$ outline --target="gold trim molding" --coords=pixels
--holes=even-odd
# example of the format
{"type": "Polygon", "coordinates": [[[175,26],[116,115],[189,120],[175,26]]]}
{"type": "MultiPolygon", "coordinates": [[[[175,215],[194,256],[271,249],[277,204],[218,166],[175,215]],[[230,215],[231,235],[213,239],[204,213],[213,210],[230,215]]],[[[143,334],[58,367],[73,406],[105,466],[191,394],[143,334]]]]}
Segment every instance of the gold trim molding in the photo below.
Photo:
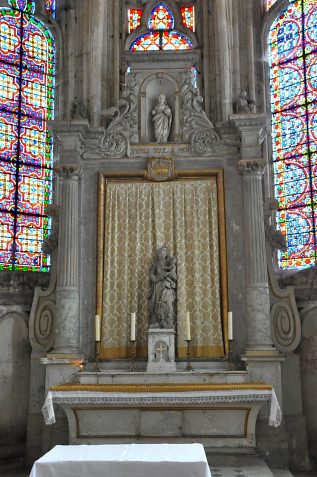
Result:
{"type": "Polygon", "coordinates": [[[68,392],[81,391],[102,392],[133,393],[152,393],[169,392],[173,393],[178,392],[182,392],[217,391],[240,391],[244,390],[248,391],[259,390],[272,390],[272,386],[264,383],[219,384],[185,384],[171,384],[154,383],[150,384],[81,384],[63,384],[50,387],[50,391],[64,391],[68,392]]]}

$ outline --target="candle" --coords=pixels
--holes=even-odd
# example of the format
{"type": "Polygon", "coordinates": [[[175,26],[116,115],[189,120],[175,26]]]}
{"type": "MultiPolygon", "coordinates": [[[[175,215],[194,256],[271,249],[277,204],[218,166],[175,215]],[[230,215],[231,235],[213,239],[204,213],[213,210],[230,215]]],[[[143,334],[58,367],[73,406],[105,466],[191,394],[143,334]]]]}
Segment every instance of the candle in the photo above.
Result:
{"type": "Polygon", "coordinates": [[[96,342],[100,342],[101,330],[101,322],[100,315],[95,315],[95,340],[96,342]]]}
{"type": "Polygon", "coordinates": [[[232,313],[230,310],[228,313],[228,340],[232,341],[233,339],[233,328],[232,313]]]}
{"type": "Polygon", "coordinates": [[[186,311],[185,319],[186,323],[186,340],[190,341],[191,340],[191,336],[190,321],[190,312],[188,311],[186,311]]]}
{"type": "Polygon", "coordinates": [[[130,337],[131,341],[135,341],[136,339],[136,313],[131,313],[131,330],[130,337]]]}

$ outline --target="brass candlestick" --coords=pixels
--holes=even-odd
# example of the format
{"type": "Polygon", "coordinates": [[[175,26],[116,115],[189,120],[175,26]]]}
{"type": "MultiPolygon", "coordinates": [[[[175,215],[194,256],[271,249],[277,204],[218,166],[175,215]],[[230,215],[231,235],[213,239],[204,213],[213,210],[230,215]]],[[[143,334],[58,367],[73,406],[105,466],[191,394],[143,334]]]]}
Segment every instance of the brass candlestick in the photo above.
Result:
{"type": "Polygon", "coordinates": [[[100,372],[99,362],[99,358],[100,352],[101,342],[99,341],[95,341],[95,360],[96,368],[97,372],[100,372]]]}
{"type": "Polygon", "coordinates": [[[191,339],[185,339],[185,340],[187,344],[187,349],[186,353],[187,357],[187,364],[185,368],[185,371],[192,371],[194,370],[191,364],[190,359],[190,345],[191,339]]]}
{"type": "Polygon", "coordinates": [[[130,372],[134,372],[136,369],[135,365],[136,353],[136,340],[130,340],[131,345],[130,348],[130,355],[131,359],[130,372]]]}

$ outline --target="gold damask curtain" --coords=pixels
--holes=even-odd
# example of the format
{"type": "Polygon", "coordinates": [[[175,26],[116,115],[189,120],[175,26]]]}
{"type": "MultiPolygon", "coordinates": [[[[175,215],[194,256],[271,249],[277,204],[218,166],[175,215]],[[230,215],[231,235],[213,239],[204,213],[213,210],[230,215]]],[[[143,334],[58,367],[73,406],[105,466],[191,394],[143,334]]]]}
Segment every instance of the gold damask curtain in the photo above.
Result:
{"type": "Polygon", "coordinates": [[[224,350],[221,317],[217,195],[217,187],[216,178],[197,180],[187,180],[161,183],[139,182],[122,182],[108,181],[106,185],[105,204],[104,269],[102,336],[101,357],[108,359],[129,357],[130,313],[137,312],[137,356],[147,356],[147,337],[149,313],[148,299],[149,289],[149,270],[158,248],[165,244],[177,259],[177,357],[185,357],[185,314],[187,310],[191,312],[192,357],[224,357],[224,350]]]}

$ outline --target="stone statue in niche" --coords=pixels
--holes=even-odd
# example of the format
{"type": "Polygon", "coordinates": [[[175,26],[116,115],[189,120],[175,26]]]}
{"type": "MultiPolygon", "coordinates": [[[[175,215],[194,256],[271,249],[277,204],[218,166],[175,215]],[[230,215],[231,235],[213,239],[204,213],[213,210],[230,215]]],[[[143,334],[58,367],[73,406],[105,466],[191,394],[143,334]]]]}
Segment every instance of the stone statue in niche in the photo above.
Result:
{"type": "Polygon", "coordinates": [[[73,100],[72,104],[71,117],[72,120],[80,120],[87,119],[87,110],[82,101],[75,97],[73,100]]]}
{"type": "Polygon", "coordinates": [[[177,280],[176,267],[176,258],[171,256],[166,246],[162,246],[157,251],[157,255],[150,269],[150,290],[149,297],[150,319],[150,328],[168,328],[170,329],[174,327],[174,309],[176,294],[176,284],[177,280]]]}
{"type": "Polygon", "coordinates": [[[172,112],[167,102],[165,94],[159,94],[158,98],[154,107],[152,111],[152,119],[154,127],[154,133],[156,142],[161,143],[167,143],[170,132],[172,121],[172,112]]]}
{"type": "Polygon", "coordinates": [[[247,98],[247,92],[242,90],[236,102],[236,113],[241,114],[247,114],[254,113],[255,111],[255,101],[247,98]]]}

